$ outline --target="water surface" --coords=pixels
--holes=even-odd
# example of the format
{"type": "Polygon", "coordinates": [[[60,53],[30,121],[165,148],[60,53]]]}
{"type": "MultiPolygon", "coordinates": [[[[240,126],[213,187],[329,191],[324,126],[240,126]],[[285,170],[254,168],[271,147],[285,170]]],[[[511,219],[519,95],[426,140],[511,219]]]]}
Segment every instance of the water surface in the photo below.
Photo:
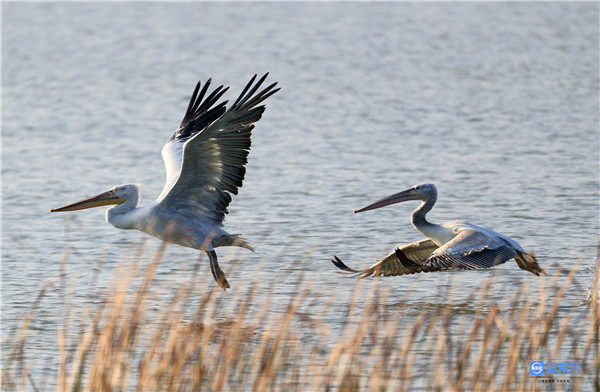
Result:
{"type": "MultiPolygon", "coordinates": [[[[395,4],[239,3],[134,4],[128,3],[7,3],[3,5],[2,256],[2,335],[15,331],[40,288],[48,281],[75,281],[73,301],[89,301],[89,284],[99,267],[98,286],[106,286],[124,252],[145,241],[149,258],[160,242],[137,232],[116,230],[105,223],[102,208],[68,215],[50,214],[49,209],[101,192],[121,183],[142,183],[143,201],[152,201],[161,191],[165,175],[160,150],[180,121],[197,79],[229,85],[232,99],[254,73],[270,72],[283,89],[267,102],[267,111],[256,127],[244,186],[231,204],[225,227],[232,233],[243,233],[258,249],[227,274],[233,289],[259,279],[266,289],[275,281],[280,301],[290,300],[299,272],[314,283],[336,291],[339,303],[349,300],[358,285],[335,272],[329,260],[335,253],[353,266],[366,266],[398,245],[422,238],[410,224],[410,212],[417,206],[413,202],[353,216],[354,209],[420,182],[436,182],[439,190],[438,204],[430,214],[431,221],[462,219],[509,235],[535,254],[549,273],[581,263],[575,278],[580,287],[565,294],[565,307],[577,304],[591,284],[598,234],[599,125],[598,102],[598,4],[590,3],[395,4]],[[70,253],[66,264],[60,268],[64,250],[70,253]]],[[[468,294],[490,275],[495,279],[498,299],[525,279],[536,286],[542,281],[510,262],[494,270],[437,274],[382,279],[378,284],[391,290],[389,306],[402,302],[410,289],[416,305],[454,303],[469,305],[468,294]],[[452,299],[437,295],[452,285],[452,299]]],[[[190,276],[199,252],[170,245],[157,277],[163,285],[176,287],[190,276]]],[[[48,316],[40,322],[41,340],[55,341],[62,300],[55,287],[41,305],[48,316]]],[[[227,271],[235,254],[219,248],[221,266],[227,271]]],[[[33,350],[47,359],[51,345],[41,342],[33,350]]],[[[333,314],[330,323],[343,323],[343,317],[333,314]]],[[[206,259],[200,271],[210,274],[206,259]]]]}

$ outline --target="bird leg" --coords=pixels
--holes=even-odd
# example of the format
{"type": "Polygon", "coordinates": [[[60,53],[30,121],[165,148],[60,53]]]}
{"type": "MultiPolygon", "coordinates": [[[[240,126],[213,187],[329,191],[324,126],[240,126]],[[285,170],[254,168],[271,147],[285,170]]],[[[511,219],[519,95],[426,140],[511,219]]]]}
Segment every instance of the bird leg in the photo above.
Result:
{"type": "Polygon", "coordinates": [[[515,260],[517,264],[520,268],[528,271],[538,276],[541,274],[545,274],[545,270],[539,266],[535,257],[532,253],[527,253],[516,251],[515,260]]]}
{"type": "Polygon", "coordinates": [[[209,258],[210,263],[211,271],[215,280],[220,287],[224,290],[231,287],[230,286],[226,278],[224,272],[220,268],[217,261],[217,256],[214,250],[206,251],[209,258]]]}

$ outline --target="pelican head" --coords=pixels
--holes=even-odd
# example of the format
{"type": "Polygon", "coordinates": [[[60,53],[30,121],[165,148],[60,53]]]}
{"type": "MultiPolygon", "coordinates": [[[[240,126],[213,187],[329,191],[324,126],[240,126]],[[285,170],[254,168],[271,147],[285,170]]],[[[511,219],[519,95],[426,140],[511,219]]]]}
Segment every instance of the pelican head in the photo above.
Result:
{"type": "Polygon", "coordinates": [[[50,212],[62,212],[79,210],[108,205],[118,205],[134,198],[136,205],[139,200],[139,185],[135,184],[129,184],[117,186],[101,194],[88,198],[57,208],[51,209],[50,212]]]}
{"type": "Polygon", "coordinates": [[[437,198],[437,189],[435,185],[431,183],[426,183],[422,184],[419,184],[401,192],[388,196],[353,212],[356,213],[375,209],[401,202],[412,200],[419,200],[423,201],[430,200],[435,201],[437,198]]]}

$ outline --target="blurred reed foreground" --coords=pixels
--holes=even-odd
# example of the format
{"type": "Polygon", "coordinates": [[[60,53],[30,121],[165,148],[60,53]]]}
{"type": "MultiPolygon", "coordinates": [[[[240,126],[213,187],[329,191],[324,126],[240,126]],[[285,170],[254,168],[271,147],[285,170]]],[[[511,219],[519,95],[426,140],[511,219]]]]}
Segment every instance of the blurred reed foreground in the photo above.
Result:
{"type": "MultiPolygon", "coordinates": [[[[408,302],[391,307],[385,305],[388,293],[378,287],[378,279],[366,280],[366,296],[358,294],[334,309],[335,289],[319,287],[319,283],[299,275],[296,292],[281,299],[274,282],[267,285],[256,282],[222,293],[211,280],[194,273],[185,285],[169,291],[156,286],[156,269],[162,257],[162,248],[151,263],[143,263],[139,255],[126,267],[121,266],[114,274],[112,288],[102,288],[82,301],[73,301],[65,282],[53,283],[63,287],[65,322],[58,329],[53,350],[58,358],[43,370],[34,369],[32,355],[28,353],[40,329],[31,327],[51,286],[41,289],[35,304],[23,320],[20,330],[4,340],[2,390],[119,391],[131,390],[144,391],[329,391],[402,391],[406,390],[469,391],[600,390],[598,270],[588,299],[579,304],[561,305],[561,299],[573,280],[575,269],[560,280],[557,275],[544,277],[554,283],[533,293],[526,283],[506,296],[502,304],[484,295],[493,283],[489,278],[469,297],[473,307],[463,311],[460,304],[415,307],[408,302]],[[581,363],[581,375],[534,377],[529,374],[529,361],[559,359],[581,363]],[[328,323],[334,310],[344,319],[343,323],[328,323]],[[220,309],[232,308],[231,317],[222,318],[220,309]],[[268,290],[265,297],[259,290],[268,290]]],[[[349,279],[347,284],[360,284],[349,279]]]]}

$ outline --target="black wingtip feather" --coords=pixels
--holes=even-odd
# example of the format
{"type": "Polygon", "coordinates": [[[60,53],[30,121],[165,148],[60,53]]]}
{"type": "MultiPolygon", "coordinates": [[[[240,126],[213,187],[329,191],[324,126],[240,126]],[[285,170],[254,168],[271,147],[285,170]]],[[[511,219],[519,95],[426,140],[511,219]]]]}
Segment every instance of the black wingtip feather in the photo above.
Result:
{"type": "Polygon", "coordinates": [[[232,106],[232,108],[236,107],[237,105],[253,83],[257,76],[257,74],[255,74],[247,84],[242,91],[239,96],[236,100],[232,106]]]}
{"type": "MultiPolygon", "coordinates": [[[[218,87],[205,98],[205,96],[212,82],[212,78],[208,78],[203,87],[201,81],[198,82],[192,94],[185,114],[179,128],[185,127],[189,122],[203,114],[216,104],[216,103],[229,88],[222,85],[218,87]]],[[[224,106],[226,102],[222,102],[217,106],[224,106]]]]}
{"type": "Polygon", "coordinates": [[[226,108],[227,100],[217,103],[229,88],[222,85],[218,87],[214,90],[205,98],[211,83],[213,79],[209,78],[204,85],[199,81],[197,84],[191,97],[184,117],[179,127],[170,140],[179,139],[184,139],[189,138],[220,117],[226,112],[226,108]]]}
{"type": "Polygon", "coordinates": [[[273,83],[273,84],[264,89],[253,98],[248,101],[249,97],[244,99],[243,103],[240,103],[239,108],[235,108],[241,111],[246,109],[251,108],[259,104],[281,89],[280,88],[270,91],[268,91],[278,84],[277,83],[273,83]]]}
{"type": "MultiPolygon", "coordinates": [[[[190,104],[187,111],[186,115],[191,115],[195,113],[201,104],[208,89],[211,83],[211,79],[209,79],[204,85],[199,93],[197,88],[201,86],[201,82],[199,82],[195,91],[190,100],[190,104]]],[[[216,89],[219,90],[222,86],[216,89]]]]}
{"type": "Polygon", "coordinates": [[[333,259],[330,261],[338,268],[345,271],[349,272],[358,273],[359,271],[353,269],[344,264],[341,259],[339,259],[335,254],[333,259]]]}
{"type": "Polygon", "coordinates": [[[272,84],[263,90],[259,93],[253,98],[253,96],[263,83],[266,79],[269,74],[268,72],[260,78],[254,85],[250,90],[250,88],[256,79],[257,75],[255,74],[250,81],[242,91],[242,92],[231,108],[230,110],[243,110],[254,106],[258,104],[273,94],[265,95],[278,83],[276,82],[272,84]]]}
{"type": "MultiPolygon", "coordinates": [[[[193,107],[200,88],[201,87],[201,83],[202,82],[198,81],[193,93],[190,99],[187,110],[186,111],[186,117],[189,113],[193,112],[193,107]]],[[[185,121],[185,117],[184,115],[184,119],[185,121]]]]}

